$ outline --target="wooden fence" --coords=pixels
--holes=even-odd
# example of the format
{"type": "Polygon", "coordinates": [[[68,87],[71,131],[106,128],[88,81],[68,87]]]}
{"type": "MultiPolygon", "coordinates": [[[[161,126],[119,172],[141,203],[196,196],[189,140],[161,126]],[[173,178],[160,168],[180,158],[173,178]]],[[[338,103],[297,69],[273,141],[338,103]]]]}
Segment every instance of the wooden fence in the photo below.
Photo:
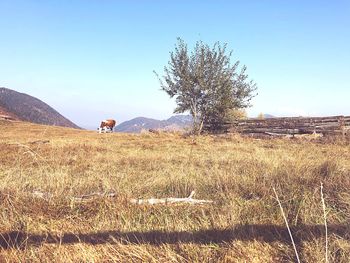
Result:
{"type": "Polygon", "coordinates": [[[237,132],[247,134],[257,133],[274,134],[305,134],[320,133],[326,135],[342,134],[343,135],[350,134],[350,116],[332,116],[328,117],[290,117],[278,118],[256,119],[251,119],[241,120],[230,123],[225,123],[220,125],[222,131],[231,132],[237,132]]]}

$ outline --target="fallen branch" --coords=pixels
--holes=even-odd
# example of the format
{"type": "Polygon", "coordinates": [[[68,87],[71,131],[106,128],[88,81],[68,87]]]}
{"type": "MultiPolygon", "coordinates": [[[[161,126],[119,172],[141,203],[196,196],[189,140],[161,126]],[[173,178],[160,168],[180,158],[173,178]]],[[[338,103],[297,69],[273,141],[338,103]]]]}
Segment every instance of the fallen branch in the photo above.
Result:
{"type": "Polygon", "coordinates": [[[8,145],[13,145],[22,147],[27,148],[29,148],[29,146],[25,144],[33,145],[36,144],[45,144],[50,142],[50,140],[36,140],[34,141],[26,142],[22,144],[22,143],[15,142],[13,143],[5,143],[8,145]]]}
{"type": "Polygon", "coordinates": [[[157,199],[153,198],[147,199],[131,199],[130,201],[131,203],[140,205],[145,204],[153,205],[158,204],[173,204],[178,203],[197,204],[204,204],[213,203],[215,202],[211,200],[207,200],[193,199],[193,197],[195,193],[195,191],[192,191],[190,195],[188,197],[184,198],[167,198],[157,199]]]}
{"type": "Polygon", "coordinates": [[[31,193],[33,196],[34,197],[43,199],[47,201],[52,197],[52,194],[44,192],[41,192],[37,190],[35,190],[31,193]]]}
{"type": "Polygon", "coordinates": [[[71,197],[72,201],[75,201],[80,202],[85,200],[89,200],[95,197],[110,197],[108,198],[116,197],[116,193],[114,192],[109,193],[95,192],[96,193],[87,194],[77,197],[71,197]]]}
{"type": "MultiPolygon", "coordinates": [[[[112,198],[117,196],[115,192],[108,192],[110,193],[102,192],[94,192],[94,193],[82,195],[77,197],[71,197],[70,199],[73,201],[79,202],[80,201],[90,200],[94,198],[95,197],[107,197],[112,198]]],[[[43,199],[47,201],[54,196],[51,193],[38,191],[39,190],[34,190],[31,194],[33,197],[43,199]]],[[[70,197],[65,197],[68,198],[70,197]]]]}
{"type": "Polygon", "coordinates": [[[277,202],[278,202],[281,212],[282,215],[284,219],[286,226],[288,230],[289,235],[291,239],[294,250],[296,257],[298,263],[300,263],[300,261],[297,249],[294,241],[293,236],[290,229],[287,218],[286,217],[281,203],[277,193],[274,187],[273,186],[273,190],[275,194],[277,202]]]}
{"type": "MultiPolygon", "coordinates": [[[[157,199],[153,198],[147,199],[130,199],[130,203],[139,205],[146,204],[152,205],[159,204],[174,204],[178,203],[195,204],[199,205],[203,204],[207,204],[214,203],[214,201],[210,200],[192,199],[196,191],[192,191],[188,197],[184,198],[171,198],[173,197],[167,198],[157,199]]],[[[93,192],[95,193],[80,195],[82,196],[70,197],[65,197],[69,199],[73,202],[82,202],[91,200],[97,197],[101,197],[114,198],[118,195],[114,192],[93,192]]],[[[33,197],[40,198],[48,201],[48,200],[54,196],[50,193],[42,192],[36,190],[31,193],[33,197]]]]}
{"type": "Polygon", "coordinates": [[[326,237],[325,244],[325,262],[327,263],[329,262],[328,257],[328,231],[327,220],[326,207],[324,198],[323,189],[323,185],[321,181],[320,193],[321,191],[321,197],[323,212],[324,217],[325,233],[326,237]]]}
{"type": "Polygon", "coordinates": [[[51,142],[48,140],[38,140],[34,141],[28,142],[28,144],[45,144],[51,142]]]}

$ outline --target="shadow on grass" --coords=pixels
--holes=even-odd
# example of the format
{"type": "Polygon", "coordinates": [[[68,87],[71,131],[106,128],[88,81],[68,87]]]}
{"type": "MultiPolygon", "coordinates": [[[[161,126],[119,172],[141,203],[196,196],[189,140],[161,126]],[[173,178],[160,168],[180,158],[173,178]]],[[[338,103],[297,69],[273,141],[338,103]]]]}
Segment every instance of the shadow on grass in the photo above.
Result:
{"type": "MultiPolygon", "coordinates": [[[[248,241],[256,240],[264,242],[271,242],[278,241],[289,244],[291,243],[287,228],[275,225],[238,225],[231,229],[218,229],[202,230],[191,232],[183,231],[167,232],[159,231],[137,232],[129,232],[109,231],[92,233],[78,234],[66,233],[60,236],[48,234],[41,235],[33,234],[17,231],[8,232],[0,234],[0,249],[9,249],[14,248],[19,249],[23,249],[29,246],[39,246],[45,244],[63,244],[86,243],[92,245],[110,243],[133,244],[149,244],[154,245],[182,243],[207,244],[220,244],[237,240],[248,241]]],[[[325,236],[324,225],[303,225],[290,228],[297,243],[325,236]]],[[[350,240],[349,226],[343,225],[330,225],[328,228],[329,235],[334,234],[342,238],[350,240]]]]}

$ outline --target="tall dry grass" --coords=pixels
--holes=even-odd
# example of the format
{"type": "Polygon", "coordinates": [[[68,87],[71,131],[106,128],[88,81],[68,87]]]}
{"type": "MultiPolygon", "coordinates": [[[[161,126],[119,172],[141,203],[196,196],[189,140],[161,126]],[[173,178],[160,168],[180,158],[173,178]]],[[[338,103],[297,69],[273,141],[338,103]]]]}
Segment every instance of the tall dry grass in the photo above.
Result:
{"type": "Polygon", "coordinates": [[[259,140],[241,137],[237,135],[199,137],[194,141],[176,134],[98,134],[94,132],[16,122],[1,122],[0,124],[0,228],[0,261],[17,262],[180,262],[295,262],[295,254],[278,203],[274,197],[273,186],[277,191],[297,247],[301,262],[325,262],[325,245],[324,212],[321,204],[320,183],[322,182],[326,208],[328,228],[328,262],[348,262],[350,257],[349,225],[350,213],[350,147],[345,140],[259,140]],[[128,202],[129,198],[174,197],[186,197],[192,190],[196,190],[196,198],[216,200],[215,205],[141,206],[133,205],[128,202]],[[95,192],[112,192],[118,193],[115,198],[98,197],[84,202],[73,202],[72,197],[95,192]],[[34,191],[53,194],[48,200],[32,196],[34,191]],[[31,143],[38,140],[49,140],[49,143],[31,143]]]}

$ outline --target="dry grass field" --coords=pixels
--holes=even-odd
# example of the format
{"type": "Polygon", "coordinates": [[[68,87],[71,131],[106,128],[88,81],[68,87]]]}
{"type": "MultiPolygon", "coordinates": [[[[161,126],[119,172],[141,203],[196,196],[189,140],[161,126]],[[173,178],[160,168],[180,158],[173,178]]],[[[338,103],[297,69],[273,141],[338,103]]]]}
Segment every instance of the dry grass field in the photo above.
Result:
{"type": "Polygon", "coordinates": [[[194,141],[176,134],[98,134],[94,132],[16,122],[0,121],[0,262],[296,262],[296,256],[281,211],[273,191],[275,187],[290,226],[301,262],[325,262],[325,228],[320,189],[323,182],[328,226],[329,262],[350,262],[350,147],[348,142],[340,140],[327,140],[285,139],[261,140],[241,137],[237,135],[215,136],[201,136],[194,141]],[[130,198],[140,198],[187,197],[192,190],[196,191],[195,198],[213,200],[215,204],[197,205],[136,205],[129,202],[130,198]],[[115,197],[98,196],[79,202],[72,198],[96,192],[106,193],[115,192],[115,197]],[[44,199],[34,193],[44,193],[44,199]]]}

